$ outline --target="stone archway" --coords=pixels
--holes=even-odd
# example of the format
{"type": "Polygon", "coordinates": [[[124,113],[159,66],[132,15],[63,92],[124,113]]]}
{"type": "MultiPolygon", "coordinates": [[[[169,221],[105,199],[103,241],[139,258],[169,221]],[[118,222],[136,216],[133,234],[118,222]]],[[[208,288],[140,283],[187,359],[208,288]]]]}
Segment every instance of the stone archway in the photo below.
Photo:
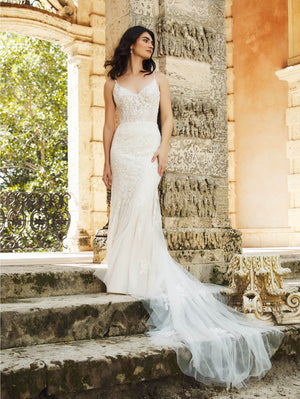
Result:
{"type": "Polygon", "coordinates": [[[61,6],[59,1],[49,1],[50,5],[57,7],[49,11],[30,6],[12,3],[2,3],[0,10],[0,30],[15,33],[32,36],[59,44],[68,55],[68,145],[69,185],[68,189],[71,194],[71,199],[69,205],[71,216],[71,224],[67,241],[70,251],[91,250],[93,235],[98,228],[106,223],[106,192],[101,182],[102,164],[102,130],[104,115],[104,105],[102,97],[102,89],[105,81],[103,65],[105,56],[105,2],[101,0],[80,0],[77,2],[69,1],[67,6],[61,6]]]}

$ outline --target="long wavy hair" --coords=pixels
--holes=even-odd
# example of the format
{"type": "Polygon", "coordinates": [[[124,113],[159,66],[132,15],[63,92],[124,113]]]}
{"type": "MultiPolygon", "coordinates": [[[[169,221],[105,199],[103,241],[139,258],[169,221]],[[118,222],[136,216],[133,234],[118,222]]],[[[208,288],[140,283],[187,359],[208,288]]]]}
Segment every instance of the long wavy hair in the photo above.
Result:
{"type": "Polygon", "coordinates": [[[145,32],[149,33],[153,41],[153,51],[150,58],[143,61],[143,72],[147,75],[151,74],[156,68],[156,65],[152,58],[154,52],[155,46],[155,37],[152,31],[142,26],[135,26],[126,30],[126,31],[121,38],[119,43],[114,52],[112,59],[106,60],[104,66],[106,67],[104,68],[111,67],[107,75],[113,79],[119,77],[125,73],[127,68],[129,57],[130,59],[130,46],[135,43],[138,38],[141,34],[145,32]]]}

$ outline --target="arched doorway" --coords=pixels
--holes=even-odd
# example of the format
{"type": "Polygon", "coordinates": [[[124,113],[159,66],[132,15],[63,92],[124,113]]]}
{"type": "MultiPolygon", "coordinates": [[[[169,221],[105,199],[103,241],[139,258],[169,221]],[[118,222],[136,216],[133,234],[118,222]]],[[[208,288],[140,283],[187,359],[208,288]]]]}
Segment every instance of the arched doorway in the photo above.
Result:
{"type": "Polygon", "coordinates": [[[104,1],[78,2],[68,2],[68,6],[63,6],[57,1],[53,2],[48,1],[48,10],[35,7],[39,2],[30,2],[30,6],[22,2],[9,2],[1,4],[0,17],[1,31],[6,32],[18,33],[49,41],[60,45],[68,55],[68,163],[69,167],[68,182],[68,190],[72,196],[69,205],[71,216],[71,224],[67,241],[68,249],[72,251],[91,250],[95,231],[106,222],[106,193],[101,183],[102,163],[102,127],[104,115],[104,107],[101,88],[104,84],[104,71],[103,66],[105,54],[104,15],[104,1]]]}

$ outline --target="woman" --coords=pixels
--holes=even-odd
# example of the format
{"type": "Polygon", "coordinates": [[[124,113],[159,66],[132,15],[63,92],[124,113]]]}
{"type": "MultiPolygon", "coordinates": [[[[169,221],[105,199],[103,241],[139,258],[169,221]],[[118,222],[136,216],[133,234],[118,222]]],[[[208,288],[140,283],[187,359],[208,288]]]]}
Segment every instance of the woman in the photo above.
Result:
{"type": "Polygon", "coordinates": [[[155,46],[155,39],[152,31],[138,25],[127,30],[122,37],[112,59],[104,64],[111,67],[104,90],[105,106],[105,122],[103,139],[105,156],[103,179],[106,186],[112,190],[106,260],[108,267],[104,280],[108,292],[130,294],[143,300],[150,314],[149,325],[151,329],[149,333],[153,343],[172,345],[176,351],[179,366],[183,372],[206,384],[218,383],[227,386],[241,387],[252,376],[262,377],[271,366],[269,358],[279,346],[283,335],[280,331],[261,322],[249,322],[245,317],[217,300],[210,285],[202,284],[170,257],[164,240],[157,187],[167,164],[169,141],[173,126],[173,121],[168,83],[164,74],[155,72],[155,64],[152,58],[155,46]],[[117,107],[121,123],[116,130],[114,122],[117,107]],[[161,135],[157,123],[158,109],[161,117],[161,135]]]}

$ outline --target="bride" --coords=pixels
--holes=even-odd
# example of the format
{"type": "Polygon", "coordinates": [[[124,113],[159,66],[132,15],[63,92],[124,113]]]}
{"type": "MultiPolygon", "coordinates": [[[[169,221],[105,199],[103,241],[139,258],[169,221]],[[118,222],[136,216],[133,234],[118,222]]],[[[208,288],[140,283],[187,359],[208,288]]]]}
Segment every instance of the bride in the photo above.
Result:
{"type": "MultiPolygon", "coordinates": [[[[177,353],[178,364],[182,372],[206,384],[217,384],[241,388],[250,377],[262,377],[271,366],[270,358],[280,345],[282,334],[277,328],[266,325],[262,322],[249,321],[243,314],[235,311],[223,303],[217,289],[200,282],[190,274],[169,255],[163,234],[157,186],[167,166],[169,142],[173,127],[173,120],[168,82],[164,74],[156,71],[155,63],[152,58],[155,46],[155,38],[153,32],[141,26],[130,27],[123,35],[111,60],[105,62],[105,67],[110,67],[104,88],[105,116],[103,139],[105,159],[103,175],[104,184],[111,189],[111,203],[106,257],[103,263],[107,265],[107,271],[103,279],[110,293],[130,294],[142,300],[150,315],[148,333],[153,344],[171,345],[177,353]],[[117,108],[121,122],[115,130],[115,114],[117,108]],[[157,123],[158,110],[160,111],[161,133],[157,123]]],[[[101,272],[96,270],[95,275],[102,278],[101,272]]]]}

